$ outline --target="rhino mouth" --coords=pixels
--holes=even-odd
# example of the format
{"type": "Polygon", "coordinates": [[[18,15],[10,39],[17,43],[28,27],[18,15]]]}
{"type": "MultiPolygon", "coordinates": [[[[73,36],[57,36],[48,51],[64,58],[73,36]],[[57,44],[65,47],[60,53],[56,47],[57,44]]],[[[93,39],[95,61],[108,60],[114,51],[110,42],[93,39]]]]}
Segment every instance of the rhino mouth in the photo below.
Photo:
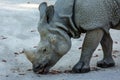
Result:
{"type": "Polygon", "coordinates": [[[48,65],[50,64],[46,64],[43,66],[41,66],[41,63],[40,65],[34,68],[33,69],[34,72],[38,74],[45,74],[49,72],[50,67],[48,65]]]}

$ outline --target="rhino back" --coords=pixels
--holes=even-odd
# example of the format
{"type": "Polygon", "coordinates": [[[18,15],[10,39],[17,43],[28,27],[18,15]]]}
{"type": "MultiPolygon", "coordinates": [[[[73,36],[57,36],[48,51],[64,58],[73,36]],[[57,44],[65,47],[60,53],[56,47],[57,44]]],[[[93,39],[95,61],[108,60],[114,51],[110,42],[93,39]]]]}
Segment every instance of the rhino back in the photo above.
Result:
{"type": "Polygon", "coordinates": [[[75,22],[77,26],[82,28],[86,30],[91,30],[97,28],[103,28],[107,33],[110,27],[109,23],[112,22],[115,24],[117,24],[120,18],[120,10],[119,3],[120,5],[120,0],[76,0],[75,11],[75,22]],[[115,10],[113,9],[117,9],[117,11],[115,10]],[[113,14],[114,13],[116,14],[113,14]]]}

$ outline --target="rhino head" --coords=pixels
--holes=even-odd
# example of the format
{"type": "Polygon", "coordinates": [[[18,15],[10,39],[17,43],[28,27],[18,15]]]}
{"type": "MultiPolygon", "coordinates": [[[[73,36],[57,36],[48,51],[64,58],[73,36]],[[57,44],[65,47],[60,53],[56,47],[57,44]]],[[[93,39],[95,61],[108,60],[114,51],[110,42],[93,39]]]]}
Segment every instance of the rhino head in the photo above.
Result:
{"type": "Polygon", "coordinates": [[[47,73],[51,67],[53,67],[57,62],[64,54],[68,52],[71,47],[71,42],[70,38],[66,33],[65,31],[59,30],[55,30],[55,31],[52,29],[51,28],[56,25],[54,25],[54,21],[52,21],[52,19],[54,16],[54,8],[53,6],[49,6],[49,8],[45,2],[41,3],[43,4],[40,4],[39,8],[40,14],[40,19],[38,25],[38,30],[40,34],[41,39],[39,43],[37,48],[34,50],[24,50],[24,52],[26,55],[26,56],[31,63],[32,63],[33,67],[33,71],[36,73],[47,73]]]}

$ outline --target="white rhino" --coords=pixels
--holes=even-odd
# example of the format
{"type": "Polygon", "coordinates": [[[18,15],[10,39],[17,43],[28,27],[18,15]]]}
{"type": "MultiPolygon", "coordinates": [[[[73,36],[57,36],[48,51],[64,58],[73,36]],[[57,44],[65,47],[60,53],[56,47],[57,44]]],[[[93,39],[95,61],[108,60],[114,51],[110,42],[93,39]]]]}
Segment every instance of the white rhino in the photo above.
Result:
{"type": "Polygon", "coordinates": [[[39,7],[40,13],[40,20],[38,26],[38,30],[40,34],[41,39],[39,43],[38,48],[34,51],[29,51],[25,50],[25,53],[28,59],[32,62],[33,66],[33,71],[37,73],[44,73],[48,72],[51,67],[55,65],[60,58],[68,52],[71,47],[71,38],[79,38],[81,33],[86,33],[86,34],[82,48],[81,57],[79,61],[73,68],[73,72],[80,73],[90,72],[90,60],[93,53],[97,47],[100,42],[101,44],[104,55],[103,60],[99,61],[97,64],[98,67],[107,68],[107,67],[111,67],[115,65],[115,63],[112,57],[112,48],[113,42],[111,37],[109,33],[110,28],[120,30],[120,0],[57,0],[55,4],[56,5],[47,6],[46,2],[41,3],[39,7]]]}

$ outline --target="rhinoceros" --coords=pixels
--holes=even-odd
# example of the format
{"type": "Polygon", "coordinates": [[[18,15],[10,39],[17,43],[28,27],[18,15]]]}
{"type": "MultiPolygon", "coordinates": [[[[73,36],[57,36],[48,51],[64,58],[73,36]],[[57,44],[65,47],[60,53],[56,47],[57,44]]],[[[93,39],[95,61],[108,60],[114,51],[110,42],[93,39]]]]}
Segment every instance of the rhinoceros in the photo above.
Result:
{"type": "Polygon", "coordinates": [[[82,33],[86,33],[86,34],[82,47],[81,55],[80,59],[77,64],[73,67],[72,71],[76,73],[85,73],[90,71],[90,63],[91,57],[100,42],[101,45],[103,50],[104,56],[102,60],[97,62],[97,66],[99,67],[106,68],[115,66],[115,63],[112,57],[112,48],[113,42],[109,32],[110,29],[115,29],[120,30],[120,0],[57,0],[55,4],[54,5],[50,5],[48,6],[46,2],[42,2],[39,7],[40,15],[40,19],[38,25],[38,30],[40,34],[41,39],[36,50],[24,50],[25,53],[27,57],[31,62],[33,65],[33,71],[36,73],[47,73],[50,69],[52,67],[56,64],[58,60],[70,50],[71,46],[71,38],[79,38],[81,34],[82,33]]]}

